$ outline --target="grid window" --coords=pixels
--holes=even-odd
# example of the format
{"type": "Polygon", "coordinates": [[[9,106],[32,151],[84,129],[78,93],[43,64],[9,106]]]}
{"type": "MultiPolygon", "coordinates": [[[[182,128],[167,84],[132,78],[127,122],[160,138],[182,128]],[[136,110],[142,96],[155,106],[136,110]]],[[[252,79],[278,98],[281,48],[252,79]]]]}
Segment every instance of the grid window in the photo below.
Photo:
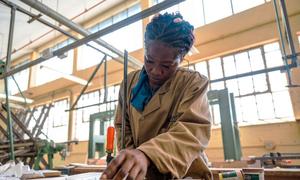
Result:
{"type": "Polygon", "coordinates": [[[233,11],[234,13],[238,13],[248,9],[262,4],[265,3],[265,0],[232,0],[233,7],[233,11]]]}
{"type": "MultiPolygon", "coordinates": [[[[81,107],[91,105],[96,104],[100,102],[100,91],[98,90],[96,91],[95,91],[83,94],[80,98],[77,104],[77,107],[81,107]]],[[[90,115],[95,113],[98,112],[99,112],[99,105],[97,106],[93,106],[86,108],[82,109],[78,109],[76,112],[76,114],[77,120],[80,120],[82,122],[89,122],[90,115]]]]}
{"type": "MultiPolygon", "coordinates": [[[[120,29],[114,31],[101,37],[102,39],[111,45],[122,51],[126,49],[129,53],[143,47],[143,42],[142,38],[143,34],[142,29],[142,20],[133,23],[128,25],[120,29]],[[128,36],[129,33],[133,36],[128,36]]],[[[80,48],[78,52],[78,70],[86,69],[100,63],[100,61],[104,56],[104,54],[83,44],[80,48]]],[[[137,4],[105,20],[99,23],[88,29],[91,32],[96,32],[114,24],[131,16],[141,11],[140,5],[137,4]]],[[[91,44],[99,49],[113,57],[117,57],[116,54],[102,47],[95,43],[91,42],[91,44]]],[[[112,57],[107,57],[108,61],[112,57]]]]}
{"type": "Polygon", "coordinates": [[[53,103],[53,106],[50,111],[49,118],[50,121],[53,122],[53,127],[56,128],[54,127],[66,126],[68,123],[68,119],[69,113],[64,111],[69,108],[69,101],[65,99],[66,100],[63,100],[57,101],[53,103]]]}
{"type": "Polygon", "coordinates": [[[205,21],[206,24],[222,19],[231,15],[232,15],[232,10],[230,0],[221,0],[223,1],[217,0],[203,0],[204,7],[205,21]]]}
{"type": "MultiPolygon", "coordinates": [[[[278,122],[295,119],[294,118],[289,92],[288,91],[286,74],[281,72],[280,70],[268,72],[255,73],[254,71],[263,70],[268,68],[281,66],[283,65],[281,53],[278,42],[270,43],[257,48],[251,49],[201,62],[195,64],[195,69],[201,73],[206,74],[211,81],[210,86],[212,90],[222,89],[227,88],[230,92],[234,94],[237,119],[238,123],[246,124],[267,123],[278,122]],[[232,76],[238,76],[240,77],[230,77],[232,76]],[[250,73],[245,75],[244,73],[250,73]]],[[[213,105],[211,109],[215,125],[219,125],[220,120],[218,108],[213,105]]]]}
{"type": "MultiPolygon", "coordinates": [[[[161,11],[161,13],[168,12],[175,12],[179,11],[187,21],[189,21],[196,28],[216,21],[232,15],[246,10],[270,1],[271,0],[189,0],[173,6],[165,10],[161,11]],[[196,7],[197,11],[190,11],[196,7]]],[[[165,0],[151,0],[154,5],[165,0]]]]}
{"type": "MultiPolygon", "coordinates": [[[[89,132],[89,123],[90,115],[100,112],[112,111],[116,110],[118,97],[120,86],[116,85],[114,86],[107,87],[107,93],[106,102],[105,99],[105,92],[104,88],[103,88],[99,90],[83,94],[79,100],[77,106],[77,107],[81,107],[100,103],[99,104],[94,106],[88,107],[82,109],[78,109],[76,112],[75,133],[75,137],[80,140],[88,140],[89,132]]],[[[113,116],[109,121],[105,123],[105,126],[112,125],[113,123],[113,116]]]]}
{"type": "Polygon", "coordinates": [[[64,142],[68,140],[68,126],[69,116],[69,112],[64,111],[69,108],[69,101],[66,99],[62,100],[53,102],[53,106],[50,110],[50,112],[48,118],[47,129],[48,127],[47,133],[48,137],[54,141],[55,142],[64,142]],[[65,133],[60,133],[62,132],[67,132],[65,133]]]}
{"type": "MultiPolygon", "coordinates": [[[[49,138],[49,139],[54,141],[55,142],[66,142],[68,139],[68,132],[69,112],[65,112],[65,110],[69,108],[69,101],[66,99],[62,100],[56,101],[55,102],[51,104],[53,105],[50,110],[49,114],[44,123],[43,126],[41,135],[38,137],[43,138],[49,138]],[[67,132],[65,133],[60,133],[62,132],[67,132]]],[[[36,125],[38,121],[40,126],[42,121],[48,108],[44,108],[49,106],[49,104],[39,106],[35,107],[35,110],[33,115],[34,117],[29,122],[29,124],[28,129],[32,132],[35,125],[36,125]],[[43,113],[43,116],[41,116],[41,113],[43,113]]]]}

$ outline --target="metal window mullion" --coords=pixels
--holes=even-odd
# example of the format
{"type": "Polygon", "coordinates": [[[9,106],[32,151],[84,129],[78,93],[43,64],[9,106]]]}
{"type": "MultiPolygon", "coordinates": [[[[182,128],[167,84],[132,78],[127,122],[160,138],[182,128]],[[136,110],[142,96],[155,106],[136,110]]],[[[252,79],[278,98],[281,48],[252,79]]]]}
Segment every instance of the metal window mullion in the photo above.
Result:
{"type": "MultiPolygon", "coordinates": [[[[272,108],[274,113],[274,117],[276,117],[276,111],[274,102],[273,93],[271,89],[271,85],[270,81],[269,72],[264,73],[266,74],[266,78],[268,90],[270,92],[272,100],[273,108],[272,108]]],[[[267,69],[267,66],[265,54],[266,52],[264,50],[263,46],[261,46],[261,51],[263,59],[264,64],[266,69],[267,69]]]]}
{"type": "MultiPolygon", "coordinates": [[[[205,61],[204,61],[206,65],[208,77],[208,79],[212,79],[210,77],[210,71],[209,60],[205,61]]],[[[212,84],[210,81],[209,85],[210,91],[211,89],[211,84],[212,84]]]]}
{"type": "MultiPolygon", "coordinates": [[[[256,110],[258,119],[259,121],[259,113],[257,100],[256,95],[255,84],[254,80],[254,76],[252,74],[251,77],[253,85],[252,88],[253,86],[253,95],[255,100],[256,110]]],[[[250,58],[249,51],[247,51],[247,55],[250,66],[251,72],[253,72],[252,68],[252,64],[250,58]]]]}
{"type": "Polygon", "coordinates": [[[204,0],[202,0],[202,8],[203,16],[204,20],[203,18],[204,25],[206,25],[206,21],[205,10],[204,0]]]}
{"type": "Polygon", "coordinates": [[[234,12],[233,4],[232,0],[230,0],[231,9],[232,11],[232,15],[236,14],[234,12]]]}
{"type": "MultiPolygon", "coordinates": [[[[225,77],[225,73],[224,66],[223,57],[220,57],[220,60],[222,72],[223,77],[225,77]]],[[[226,87],[225,79],[223,82],[222,80],[224,88],[226,87]]]]}
{"type": "MultiPolygon", "coordinates": [[[[241,100],[241,98],[239,98],[239,106],[241,110],[241,116],[242,114],[241,119],[242,117],[241,122],[244,122],[244,114],[242,108],[243,110],[241,103],[242,105],[241,100]]],[[[238,89],[238,96],[240,96],[241,95],[239,82],[237,77],[236,80],[236,81],[238,89]]],[[[235,68],[237,71],[237,68],[235,54],[232,54],[232,55],[234,62],[235,68]]],[[[236,70],[236,76],[238,74],[236,70]]]]}
{"type": "MultiPolygon", "coordinates": [[[[238,78],[236,78],[235,77],[238,88],[238,96],[240,96],[241,95],[239,83],[238,78]]],[[[232,54],[234,62],[235,68],[237,70],[236,60],[235,55],[236,54],[232,54]]],[[[238,74],[236,70],[236,76],[238,74]]]]}
{"type": "MultiPolygon", "coordinates": [[[[263,61],[265,69],[267,69],[267,65],[266,61],[265,52],[263,46],[260,47],[262,57],[263,59],[263,61]]],[[[267,89],[271,91],[270,83],[269,74],[268,72],[265,72],[266,75],[267,89]]]]}

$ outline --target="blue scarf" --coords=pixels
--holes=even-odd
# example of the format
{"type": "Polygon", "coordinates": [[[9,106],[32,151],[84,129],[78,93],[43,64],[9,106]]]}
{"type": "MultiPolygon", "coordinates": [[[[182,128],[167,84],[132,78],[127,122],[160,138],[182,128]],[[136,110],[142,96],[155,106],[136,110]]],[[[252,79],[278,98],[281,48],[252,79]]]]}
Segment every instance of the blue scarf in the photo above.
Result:
{"type": "Polygon", "coordinates": [[[143,68],[140,74],[138,82],[132,90],[131,94],[132,94],[131,102],[132,106],[136,108],[136,109],[141,112],[145,109],[144,108],[148,103],[154,94],[151,89],[148,78],[147,74],[144,68],[143,68]]]}

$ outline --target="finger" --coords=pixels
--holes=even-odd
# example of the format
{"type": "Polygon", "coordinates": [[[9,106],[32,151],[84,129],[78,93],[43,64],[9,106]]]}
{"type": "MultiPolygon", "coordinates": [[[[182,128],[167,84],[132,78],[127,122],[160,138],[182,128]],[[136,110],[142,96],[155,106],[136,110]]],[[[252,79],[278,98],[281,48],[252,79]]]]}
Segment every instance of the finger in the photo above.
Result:
{"type": "Polygon", "coordinates": [[[104,176],[105,178],[105,175],[107,179],[112,179],[115,175],[123,162],[125,160],[125,156],[122,152],[121,154],[111,161],[107,167],[104,171],[102,175],[102,177],[104,176]]]}
{"type": "Polygon", "coordinates": [[[127,156],[126,159],[123,164],[120,168],[118,172],[114,177],[114,179],[119,180],[121,180],[128,176],[128,175],[130,171],[134,165],[134,161],[131,158],[127,156]]]}
{"type": "Polygon", "coordinates": [[[133,167],[130,171],[127,177],[127,179],[131,180],[135,180],[137,177],[137,176],[139,173],[141,169],[139,167],[135,166],[133,166],[133,167]]]}
{"type": "Polygon", "coordinates": [[[139,171],[139,173],[136,177],[135,180],[143,180],[144,179],[146,175],[146,171],[141,171],[143,170],[139,171]]]}

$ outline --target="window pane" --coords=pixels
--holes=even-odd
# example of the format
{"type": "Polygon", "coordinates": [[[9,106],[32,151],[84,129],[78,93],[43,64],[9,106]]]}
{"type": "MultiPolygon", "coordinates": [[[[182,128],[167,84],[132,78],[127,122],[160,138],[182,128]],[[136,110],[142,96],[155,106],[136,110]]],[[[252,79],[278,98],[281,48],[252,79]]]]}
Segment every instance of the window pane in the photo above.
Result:
{"type": "Polygon", "coordinates": [[[243,120],[243,116],[242,109],[241,105],[240,98],[235,98],[235,103],[236,117],[238,122],[242,122],[243,120]]]}
{"type": "MultiPolygon", "coordinates": [[[[19,92],[18,88],[16,84],[17,83],[21,91],[24,91],[28,89],[29,75],[29,68],[26,69],[21,71],[13,75],[15,82],[12,77],[8,77],[9,85],[9,94],[11,95],[18,94],[19,92]]],[[[25,64],[23,63],[19,65],[15,67],[25,64]]],[[[27,62],[29,61],[24,61],[27,62]]]]}
{"type": "Polygon", "coordinates": [[[181,13],[185,20],[189,22],[196,28],[200,26],[204,25],[204,21],[203,8],[202,1],[198,0],[187,0],[189,1],[185,1],[179,4],[179,12],[181,13]],[[195,11],[191,11],[191,9],[198,9],[195,11]]]}
{"type": "Polygon", "coordinates": [[[204,62],[196,63],[195,66],[196,71],[197,71],[201,74],[207,77],[208,77],[207,63],[205,60],[204,62]]]}
{"type": "Polygon", "coordinates": [[[235,63],[234,58],[233,56],[227,56],[223,58],[223,63],[225,76],[231,76],[236,75],[236,67],[235,63]]]}
{"type": "Polygon", "coordinates": [[[212,105],[212,112],[213,118],[213,122],[215,125],[219,125],[221,122],[221,118],[220,109],[219,105],[215,104],[217,105],[212,105]]]}
{"type": "MultiPolygon", "coordinates": [[[[80,140],[88,140],[89,130],[89,123],[90,115],[100,112],[110,111],[111,110],[115,110],[117,106],[117,103],[120,86],[118,85],[116,86],[111,86],[106,88],[108,89],[107,96],[107,101],[115,101],[113,102],[107,103],[82,109],[77,110],[76,114],[75,129],[75,137],[80,140]]],[[[104,90],[102,87],[102,89],[88,93],[82,95],[78,103],[78,107],[100,103],[104,103],[104,90]]],[[[114,123],[110,122],[105,126],[112,125],[114,123]]],[[[112,116],[110,121],[114,120],[112,116]]]]}
{"type": "Polygon", "coordinates": [[[123,11],[113,16],[113,24],[125,19],[129,16],[128,15],[127,11],[123,11]]]}
{"type": "Polygon", "coordinates": [[[268,73],[269,75],[269,76],[271,88],[272,91],[278,91],[287,89],[287,79],[285,73],[281,73],[280,71],[277,71],[268,73]]]}
{"type": "Polygon", "coordinates": [[[195,70],[195,68],[194,64],[190,64],[188,67],[188,69],[193,70],[195,70]]]}
{"type": "Polygon", "coordinates": [[[224,82],[223,81],[219,82],[211,83],[211,90],[219,90],[224,89],[224,82]]]}
{"type": "Polygon", "coordinates": [[[256,74],[258,75],[253,75],[254,87],[255,92],[264,92],[268,90],[266,75],[267,74],[256,74]]]}
{"type": "Polygon", "coordinates": [[[236,79],[231,79],[233,80],[227,80],[226,83],[226,87],[228,88],[229,92],[234,94],[234,96],[238,96],[239,94],[238,84],[236,79]]]}
{"type": "Polygon", "coordinates": [[[55,142],[64,142],[68,140],[68,130],[69,112],[64,111],[69,108],[69,104],[68,100],[61,100],[53,103],[53,106],[50,111],[48,119],[48,137],[54,141],[55,142]],[[63,133],[60,132],[65,132],[63,133]]]}
{"type": "Polygon", "coordinates": [[[277,43],[273,43],[271,44],[265,45],[264,48],[266,61],[267,67],[274,67],[283,65],[282,55],[280,51],[279,44],[277,43]]]}
{"type": "Polygon", "coordinates": [[[264,3],[264,0],[232,0],[233,7],[234,11],[234,13],[237,13],[245,10],[259,5],[264,3]]]}
{"type": "Polygon", "coordinates": [[[249,62],[248,53],[246,52],[242,52],[244,53],[239,53],[235,55],[234,55],[236,63],[236,67],[238,75],[239,74],[249,72],[251,71],[250,60],[249,62]]]}
{"type": "Polygon", "coordinates": [[[238,78],[239,89],[240,91],[240,95],[245,95],[251,93],[255,92],[254,91],[253,87],[254,87],[252,79],[252,76],[248,77],[250,76],[245,76],[247,77],[238,78]]]}
{"type": "Polygon", "coordinates": [[[283,92],[279,92],[273,93],[273,96],[275,108],[275,113],[277,118],[287,117],[289,118],[293,117],[293,111],[290,96],[288,91],[281,91],[283,92]]]}
{"type": "Polygon", "coordinates": [[[256,103],[254,96],[250,96],[246,97],[242,97],[240,100],[241,106],[242,111],[243,121],[250,122],[254,122],[258,120],[257,110],[256,103]]]}
{"type": "Polygon", "coordinates": [[[268,68],[272,67],[281,66],[283,65],[283,61],[281,55],[282,54],[278,51],[273,51],[275,52],[270,52],[265,54],[267,67],[270,67],[268,68]]]}
{"type": "Polygon", "coordinates": [[[223,1],[217,0],[203,0],[204,5],[205,19],[206,24],[213,22],[228,16],[232,15],[232,11],[231,7],[230,0],[221,0],[223,1]]]}
{"type": "Polygon", "coordinates": [[[272,97],[270,93],[268,93],[264,94],[256,95],[257,107],[258,111],[259,119],[263,120],[270,119],[274,119],[275,117],[274,107],[272,97]]]}
{"type": "Polygon", "coordinates": [[[223,78],[223,74],[222,70],[221,59],[219,58],[214,58],[216,59],[209,60],[208,63],[209,63],[210,77],[211,80],[222,78],[223,78]]]}
{"type": "Polygon", "coordinates": [[[251,66],[252,71],[260,70],[265,68],[264,61],[263,63],[263,58],[261,52],[261,50],[260,49],[257,49],[249,51],[249,54],[251,66]]]}

